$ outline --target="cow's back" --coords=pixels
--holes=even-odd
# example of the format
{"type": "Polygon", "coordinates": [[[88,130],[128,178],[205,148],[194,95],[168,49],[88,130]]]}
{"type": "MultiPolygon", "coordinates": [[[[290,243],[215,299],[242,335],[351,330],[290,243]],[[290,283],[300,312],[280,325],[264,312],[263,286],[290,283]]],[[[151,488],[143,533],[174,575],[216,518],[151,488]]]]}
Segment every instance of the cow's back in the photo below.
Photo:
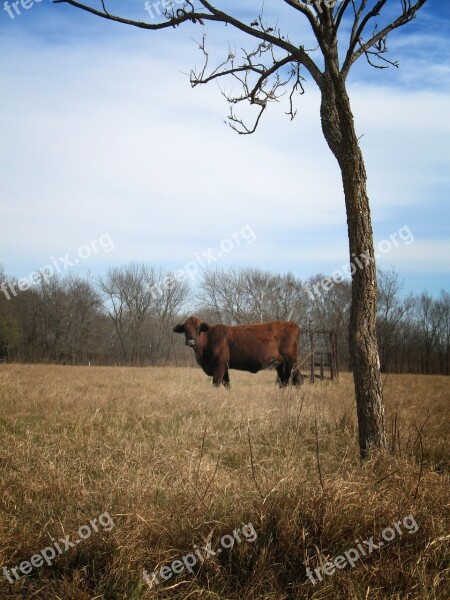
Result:
{"type": "Polygon", "coordinates": [[[297,353],[297,343],[299,332],[298,326],[292,322],[275,321],[266,323],[237,326],[216,325],[212,327],[209,333],[208,354],[212,353],[220,360],[227,362],[230,368],[245,370],[256,372],[266,367],[275,361],[288,356],[295,361],[297,353]]]}

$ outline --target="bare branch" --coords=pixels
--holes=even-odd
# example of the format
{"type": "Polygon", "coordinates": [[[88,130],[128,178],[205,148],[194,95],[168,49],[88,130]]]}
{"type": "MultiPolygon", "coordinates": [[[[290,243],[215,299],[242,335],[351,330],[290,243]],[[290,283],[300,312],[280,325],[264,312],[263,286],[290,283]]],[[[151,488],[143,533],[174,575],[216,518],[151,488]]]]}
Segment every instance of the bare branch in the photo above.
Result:
{"type": "Polygon", "coordinates": [[[291,92],[289,96],[289,106],[290,106],[289,110],[286,114],[290,116],[292,121],[295,117],[297,112],[293,107],[293,97],[296,92],[300,93],[302,96],[305,92],[302,83],[303,79],[300,74],[300,67],[301,66],[297,65],[296,80],[292,88],[291,92]]]}
{"type": "MultiPolygon", "coordinates": [[[[317,37],[318,33],[318,26],[314,15],[309,7],[301,4],[300,0],[284,0],[288,5],[294,8],[306,16],[316,37],[317,37]]],[[[317,7],[316,10],[317,12],[317,7]]]]}
{"type": "MultiPolygon", "coordinates": [[[[112,15],[108,12],[102,0],[103,12],[75,0],[54,0],[56,4],[64,2],[103,18],[124,24],[151,30],[175,27],[187,21],[203,24],[208,20],[228,24],[260,41],[255,50],[247,52],[243,49],[243,61],[237,65],[235,53],[230,49],[225,60],[208,73],[209,56],[205,46],[205,31],[198,46],[204,56],[204,65],[200,71],[191,70],[190,78],[192,87],[223,77],[231,76],[238,80],[244,93],[237,96],[221,91],[231,106],[227,124],[240,134],[251,134],[256,130],[263,113],[269,102],[277,101],[284,93],[284,89],[295,76],[295,82],[289,97],[289,110],[287,114],[294,118],[296,112],[293,107],[293,96],[296,91],[304,92],[300,79],[300,65],[304,65],[320,88],[322,84],[322,73],[303,46],[295,46],[275,27],[263,23],[262,13],[249,25],[219,10],[206,0],[199,0],[205,11],[201,12],[195,10],[190,0],[185,0],[183,7],[176,10],[173,8],[164,10],[165,21],[153,24],[136,21],[112,15]],[[246,100],[252,105],[258,105],[260,109],[253,126],[248,126],[234,113],[233,106],[246,100]],[[274,47],[285,51],[286,55],[282,58],[274,56],[274,47]],[[284,77],[280,74],[283,68],[292,62],[289,74],[284,77]],[[252,74],[258,77],[256,81],[249,79],[252,74]]],[[[307,17],[317,34],[318,28],[313,13],[308,7],[298,4],[299,11],[307,17]]]]}
{"type": "Polygon", "coordinates": [[[105,6],[104,0],[101,0],[103,9],[105,14],[109,15],[107,14],[109,14],[105,6]]]}
{"type": "Polygon", "coordinates": [[[290,94],[290,109],[287,114],[292,118],[296,115],[293,106],[293,96],[296,91],[304,92],[301,82],[299,63],[295,61],[295,57],[289,54],[281,59],[275,56],[273,45],[263,41],[251,52],[242,49],[243,61],[237,64],[235,51],[229,48],[227,58],[209,73],[207,71],[209,60],[209,54],[206,48],[206,34],[204,33],[202,39],[199,43],[199,49],[203,52],[205,59],[203,67],[200,71],[191,71],[191,85],[194,87],[200,84],[205,84],[215,79],[226,76],[233,76],[239,83],[242,93],[238,95],[221,90],[222,94],[230,105],[230,111],[227,124],[240,134],[250,134],[254,132],[268,103],[277,101],[286,93],[285,89],[295,76],[295,81],[290,94]],[[233,107],[242,102],[246,102],[261,107],[254,123],[250,128],[235,113],[233,107]],[[282,67],[292,64],[288,73],[283,78],[281,74],[282,67]],[[257,76],[254,80],[253,75],[257,76]]]}
{"type": "MultiPolygon", "coordinates": [[[[177,16],[163,22],[152,24],[144,22],[113,15],[106,11],[103,1],[102,3],[104,11],[103,12],[92,7],[74,0],[52,0],[54,4],[65,3],[69,4],[77,8],[99,17],[119,23],[144,29],[153,30],[158,30],[177,26],[187,21],[197,22],[202,23],[202,20],[218,21],[222,20],[210,14],[195,13],[181,9],[177,10],[177,16]]],[[[185,3],[190,5],[190,2],[185,3]]]]}
{"type": "MultiPolygon", "coordinates": [[[[231,106],[227,124],[243,135],[254,132],[268,104],[277,101],[287,93],[287,86],[294,82],[289,94],[289,109],[287,113],[292,119],[296,113],[293,103],[295,93],[304,94],[300,72],[302,65],[312,77],[320,90],[324,90],[324,75],[305,47],[291,42],[288,36],[282,34],[278,26],[263,21],[263,11],[249,24],[217,8],[208,0],[199,0],[196,8],[191,0],[185,0],[181,8],[175,9],[173,4],[164,9],[161,23],[147,23],[113,15],[106,9],[105,0],[101,0],[102,11],[76,0],[54,0],[55,3],[65,3],[112,21],[145,29],[155,30],[178,26],[186,22],[203,25],[207,22],[224,23],[258,40],[256,48],[250,52],[243,49],[243,56],[237,60],[236,52],[229,48],[227,57],[215,68],[209,70],[209,56],[205,46],[205,31],[198,45],[204,56],[203,68],[190,72],[190,80],[193,87],[224,77],[231,77],[240,83],[241,91],[239,95],[220,90],[231,106]],[[243,101],[260,107],[253,126],[246,126],[234,111],[234,107],[243,101]],[[275,49],[281,50],[283,55],[275,56],[275,49]]],[[[317,40],[325,62],[325,71],[339,76],[339,63],[337,43],[337,33],[346,12],[351,6],[354,14],[348,50],[340,74],[345,80],[351,65],[363,54],[371,66],[381,69],[391,66],[399,66],[397,62],[387,59],[387,36],[394,29],[410,21],[427,0],[401,0],[402,13],[397,19],[378,32],[376,24],[369,40],[363,38],[365,30],[370,22],[379,15],[388,0],[377,0],[368,6],[368,0],[344,0],[340,6],[335,3],[331,9],[327,3],[308,0],[283,0],[289,6],[307,19],[317,40]]]]}
{"type": "Polygon", "coordinates": [[[361,56],[365,55],[371,65],[380,68],[386,68],[379,65],[375,65],[369,58],[375,56],[391,65],[398,66],[396,62],[387,60],[381,57],[387,50],[387,37],[390,32],[408,23],[414,19],[418,10],[424,5],[427,0],[401,0],[402,4],[402,14],[389,24],[377,32],[377,26],[375,26],[372,36],[368,41],[364,41],[362,37],[364,31],[369,21],[379,15],[387,0],[379,0],[374,6],[359,23],[363,11],[367,3],[367,0],[362,0],[357,12],[355,8],[355,18],[350,43],[341,73],[346,77],[352,64],[361,56]],[[355,50],[358,45],[359,49],[355,50]],[[370,50],[375,47],[374,51],[370,50]]]}
{"type": "Polygon", "coordinates": [[[250,452],[250,459],[252,475],[255,486],[262,500],[263,498],[264,500],[264,494],[263,494],[259,485],[256,478],[254,461],[253,458],[253,454],[251,440],[249,422],[247,425],[247,430],[248,440],[250,452]]]}
{"type": "Polygon", "coordinates": [[[242,119],[236,117],[233,110],[233,107],[230,107],[230,113],[228,117],[229,123],[225,122],[227,124],[236,132],[241,135],[249,135],[253,134],[256,130],[258,126],[263,113],[266,108],[266,105],[262,105],[259,113],[252,128],[247,127],[242,119]]]}
{"type": "Polygon", "coordinates": [[[340,7],[336,9],[335,21],[334,22],[334,27],[336,31],[338,30],[343,17],[349,5],[352,0],[343,0],[343,1],[340,7]]]}
{"type": "Polygon", "coordinates": [[[279,32],[276,36],[269,28],[259,29],[246,24],[232,16],[217,9],[205,0],[200,0],[201,4],[210,12],[199,12],[187,9],[188,5],[192,9],[192,3],[186,0],[184,9],[178,9],[175,16],[171,16],[166,21],[154,24],[128,19],[100,11],[86,4],[81,3],[76,0],[53,0],[54,3],[66,3],[105,19],[140,28],[151,30],[156,30],[178,26],[188,21],[201,24],[205,21],[219,22],[231,25],[241,31],[284,50],[293,55],[297,61],[304,65],[319,87],[321,86],[322,74],[319,68],[301,45],[297,46],[293,44],[279,32]]]}
{"type": "Polygon", "coordinates": [[[366,14],[361,23],[359,23],[361,16],[367,4],[367,0],[362,0],[359,8],[356,12],[354,25],[352,31],[351,43],[349,51],[353,52],[356,46],[361,38],[366,26],[371,19],[379,15],[382,8],[386,4],[387,0],[379,0],[370,11],[366,14]]]}
{"type": "Polygon", "coordinates": [[[357,9],[355,4],[355,0],[352,0],[352,4],[354,15],[354,20],[351,33],[350,40],[350,45],[352,45],[355,47],[353,44],[357,37],[357,31],[360,23],[360,19],[363,12],[367,4],[367,0],[362,0],[358,9],[357,9]]]}
{"type": "Polygon", "coordinates": [[[304,65],[319,87],[321,87],[322,81],[322,73],[315,63],[307,53],[303,46],[296,46],[292,44],[278,31],[278,35],[274,35],[267,29],[260,30],[244,24],[240,21],[215,8],[206,0],[200,0],[201,4],[211,11],[212,14],[224,23],[229,23],[241,31],[255,37],[265,41],[274,46],[285,50],[294,56],[296,61],[304,65]]]}
{"type": "MultiPolygon", "coordinates": [[[[391,61],[382,55],[388,52],[387,41],[387,36],[375,43],[375,50],[364,50],[365,55],[368,63],[373,67],[377,69],[385,69],[391,66],[398,68],[399,64],[398,61],[391,61]],[[376,60],[386,63],[385,65],[374,62],[372,57],[376,57],[376,60]]],[[[360,42],[361,49],[363,46],[361,42],[360,42]]]]}

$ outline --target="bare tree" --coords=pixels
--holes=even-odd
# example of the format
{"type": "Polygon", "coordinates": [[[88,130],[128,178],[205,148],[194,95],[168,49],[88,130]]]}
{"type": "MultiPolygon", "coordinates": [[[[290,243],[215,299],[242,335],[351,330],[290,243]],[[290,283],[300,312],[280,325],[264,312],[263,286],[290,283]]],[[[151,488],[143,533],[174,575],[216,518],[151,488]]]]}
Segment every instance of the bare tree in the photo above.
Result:
{"type": "Polygon", "coordinates": [[[95,324],[98,317],[97,310],[99,303],[99,297],[93,285],[89,280],[74,276],[67,276],[62,283],[62,285],[66,296],[65,301],[65,340],[66,344],[65,353],[72,365],[76,364],[77,360],[82,360],[85,364],[88,360],[88,352],[94,350],[95,330],[95,324]]]}
{"type": "Polygon", "coordinates": [[[420,359],[421,365],[421,372],[425,374],[431,373],[432,367],[433,350],[437,347],[442,320],[444,316],[440,309],[439,304],[427,293],[425,292],[420,295],[416,302],[416,308],[417,328],[420,339],[419,343],[421,355],[420,359]]]}
{"type": "Polygon", "coordinates": [[[17,347],[20,337],[20,319],[16,318],[15,304],[11,300],[12,294],[8,290],[9,279],[6,274],[3,265],[0,264],[0,359],[6,358],[7,360],[11,360],[11,351],[13,347],[17,347]]]}
{"type": "Polygon", "coordinates": [[[208,311],[216,322],[231,324],[244,324],[277,320],[293,320],[300,325],[305,322],[304,318],[306,301],[301,282],[289,274],[281,276],[260,269],[250,268],[232,269],[218,269],[204,272],[202,279],[198,296],[200,303],[201,310],[208,311]]]}
{"type": "Polygon", "coordinates": [[[337,339],[339,359],[340,363],[347,365],[352,368],[349,353],[349,348],[348,341],[345,336],[345,332],[349,330],[349,321],[351,301],[351,289],[350,282],[345,280],[335,282],[330,287],[322,284],[328,279],[321,274],[309,278],[306,288],[309,292],[308,297],[308,305],[307,316],[308,322],[313,329],[323,329],[336,331],[337,339]]]}
{"type": "Polygon", "coordinates": [[[267,300],[266,308],[271,320],[291,320],[295,322],[302,328],[307,327],[307,308],[309,301],[306,291],[301,281],[290,273],[284,275],[277,275],[272,277],[273,282],[271,292],[267,300]]]}
{"type": "Polygon", "coordinates": [[[309,50],[304,39],[295,39],[300,26],[282,31],[276,20],[271,23],[266,20],[263,7],[250,22],[240,19],[238,8],[234,14],[223,11],[207,0],[188,0],[178,9],[173,2],[164,3],[165,9],[159,22],[148,23],[112,14],[103,1],[101,10],[78,0],[53,0],[57,3],[64,2],[108,20],[150,30],[173,28],[189,22],[201,27],[208,22],[225,24],[255,40],[255,47],[243,50],[241,58],[230,48],[224,58],[211,68],[204,31],[199,46],[205,57],[204,67],[191,73],[191,82],[193,86],[228,77],[240,85],[240,92],[223,92],[230,105],[229,124],[241,134],[253,133],[267,107],[288,90],[288,113],[292,119],[295,115],[294,98],[297,93],[303,93],[303,73],[309,74],[319,88],[321,95],[321,119],[323,134],[341,169],[347,215],[350,257],[365,257],[360,266],[352,276],[352,300],[349,338],[357,405],[361,456],[366,456],[370,449],[385,447],[384,411],[376,332],[376,312],[377,284],[370,209],[366,183],[366,170],[355,127],[347,87],[347,78],[353,64],[361,57],[365,57],[371,66],[381,69],[398,64],[388,58],[387,38],[392,31],[412,21],[426,0],[399,0],[397,15],[385,10],[388,0],[282,0],[282,6],[290,6],[292,20],[303,17],[318,48],[309,50]],[[234,109],[244,103],[256,106],[257,113],[253,125],[247,125],[234,109]]]}
{"type": "Polygon", "coordinates": [[[154,297],[153,288],[156,282],[156,276],[154,270],[141,265],[132,264],[125,267],[110,269],[104,278],[99,278],[99,289],[102,296],[102,308],[111,319],[114,325],[121,347],[123,360],[132,364],[140,364],[142,360],[142,353],[145,342],[145,322],[154,297]]]}
{"type": "Polygon", "coordinates": [[[441,325],[439,333],[439,351],[440,373],[448,376],[450,373],[450,293],[442,290],[438,303],[438,310],[440,314],[440,323],[441,325]]]}
{"type": "Polygon", "coordinates": [[[178,280],[171,274],[142,265],[133,264],[123,267],[110,269],[105,277],[98,280],[102,299],[101,307],[111,319],[121,348],[122,361],[140,366],[145,358],[154,363],[163,358],[168,360],[173,339],[172,330],[178,313],[182,308],[189,292],[189,286],[186,281],[178,280]]]}
{"type": "Polygon", "coordinates": [[[381,370],[386,372],[391,370],[394,354],[398,345],[398,339],[397,335],[400,330],[404,320],[413,309],[414,302],[411,296],[402,300],[400,294],[403,287],[403,283],[395,269],[385,271],[381,270],[378,271],[378,335],[380,350],[380,358],[381,370]]]}
{"type": "Polygon", "coordinates": [[[249,309],[248,298],[246,290],[242,282],[242,272],[237,269],[231,268],[227,270],[217,269],[213,271],[207,271],[203,273],[202,280],[200,286],[199,299],[202,307],[210,310],[214,314],[216,322],[234,325],[241,324],[248,324],[255,321],[255,317],[249,309]]]}
{"type": "Polygon", "coordinates": [[[173,331],[174,326],[179,320],[179,315],[185,308],[187,299],[190,292],[190,287],[187,281],[178,279],[170,272],[166,274],[160,271],[156,285],[153,288],[153,299],[151,317],[152,328],[151,345],[151,356],[153,364],[162,360],[165,363],[171,360],[174,340],[173,331]]]}
{"type": "Polygon", "coordinates": [[[62,278],[56,275],[49,277],[40,276],[36,286],[37,298],[37,302],[33,304],[36,340],[41,347],[41,351],[45,361],[58,361],[63,358],[64,350],[64,346],[65,330],[67,326],[66,315],[66,297],[62,282],[62,278]]]}

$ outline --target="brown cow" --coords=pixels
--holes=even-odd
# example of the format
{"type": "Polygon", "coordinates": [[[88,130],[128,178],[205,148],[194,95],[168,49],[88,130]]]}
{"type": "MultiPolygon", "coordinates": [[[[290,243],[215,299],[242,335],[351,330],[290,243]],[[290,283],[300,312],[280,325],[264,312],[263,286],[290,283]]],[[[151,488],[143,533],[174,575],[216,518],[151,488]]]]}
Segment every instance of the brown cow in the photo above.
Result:
{"type": "Polygon", "coordinates": [[[213,385],[218,387],[222,384],[228,388],[230,383],[228,370],[231,368],[255,373],[271,366],[276,366],[280,387],[286,387],[290,379],[294,385],[300,385],[301,379],[297,364],[298,339],[300,331],[298,326],[294,322],[278,321],[240,326],[210,325],[193,316],[187,319],[185,323],[178,325],[172,330],[176,333],[184,333],[186,338],[186,345],[194,349],[196,360],[206,374],[213,377],[213,385]]]}

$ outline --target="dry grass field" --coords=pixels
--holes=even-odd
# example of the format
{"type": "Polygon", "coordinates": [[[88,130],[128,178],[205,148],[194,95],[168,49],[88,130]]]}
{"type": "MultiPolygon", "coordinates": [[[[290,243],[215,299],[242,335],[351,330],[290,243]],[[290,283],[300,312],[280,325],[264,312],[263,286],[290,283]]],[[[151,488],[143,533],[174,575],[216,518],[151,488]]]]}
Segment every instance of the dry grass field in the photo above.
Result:
{"type": "Polygon", "coordinates": [[[449,598],[448,444],[450,382],[449,378],[389,375],[385,385],[389,451],[360,464],[351,376],[344,374],[339,384],[306,384],[299,390],[277,390],[274,371],[255,375],[231,372],[232,390],[215,390],[199,368],[116,368],[6,365],[0,366],[0,569],[0,599],[70,600],[175,598],[242,599],[378,599],[449,598]],[[30,560],[46,548],[50,564],[30,567],[30,560]],[[331,568],[329,562],[346,553],[354,562],[331,568]],[[181,558],[194,555],[196,549],[201,555],[189,571],[181,558]],[[143,579],[143,570],[159,573],[151,588],[143,579]],[[207,543],[216,554],[208,556],[207,543]]]}

